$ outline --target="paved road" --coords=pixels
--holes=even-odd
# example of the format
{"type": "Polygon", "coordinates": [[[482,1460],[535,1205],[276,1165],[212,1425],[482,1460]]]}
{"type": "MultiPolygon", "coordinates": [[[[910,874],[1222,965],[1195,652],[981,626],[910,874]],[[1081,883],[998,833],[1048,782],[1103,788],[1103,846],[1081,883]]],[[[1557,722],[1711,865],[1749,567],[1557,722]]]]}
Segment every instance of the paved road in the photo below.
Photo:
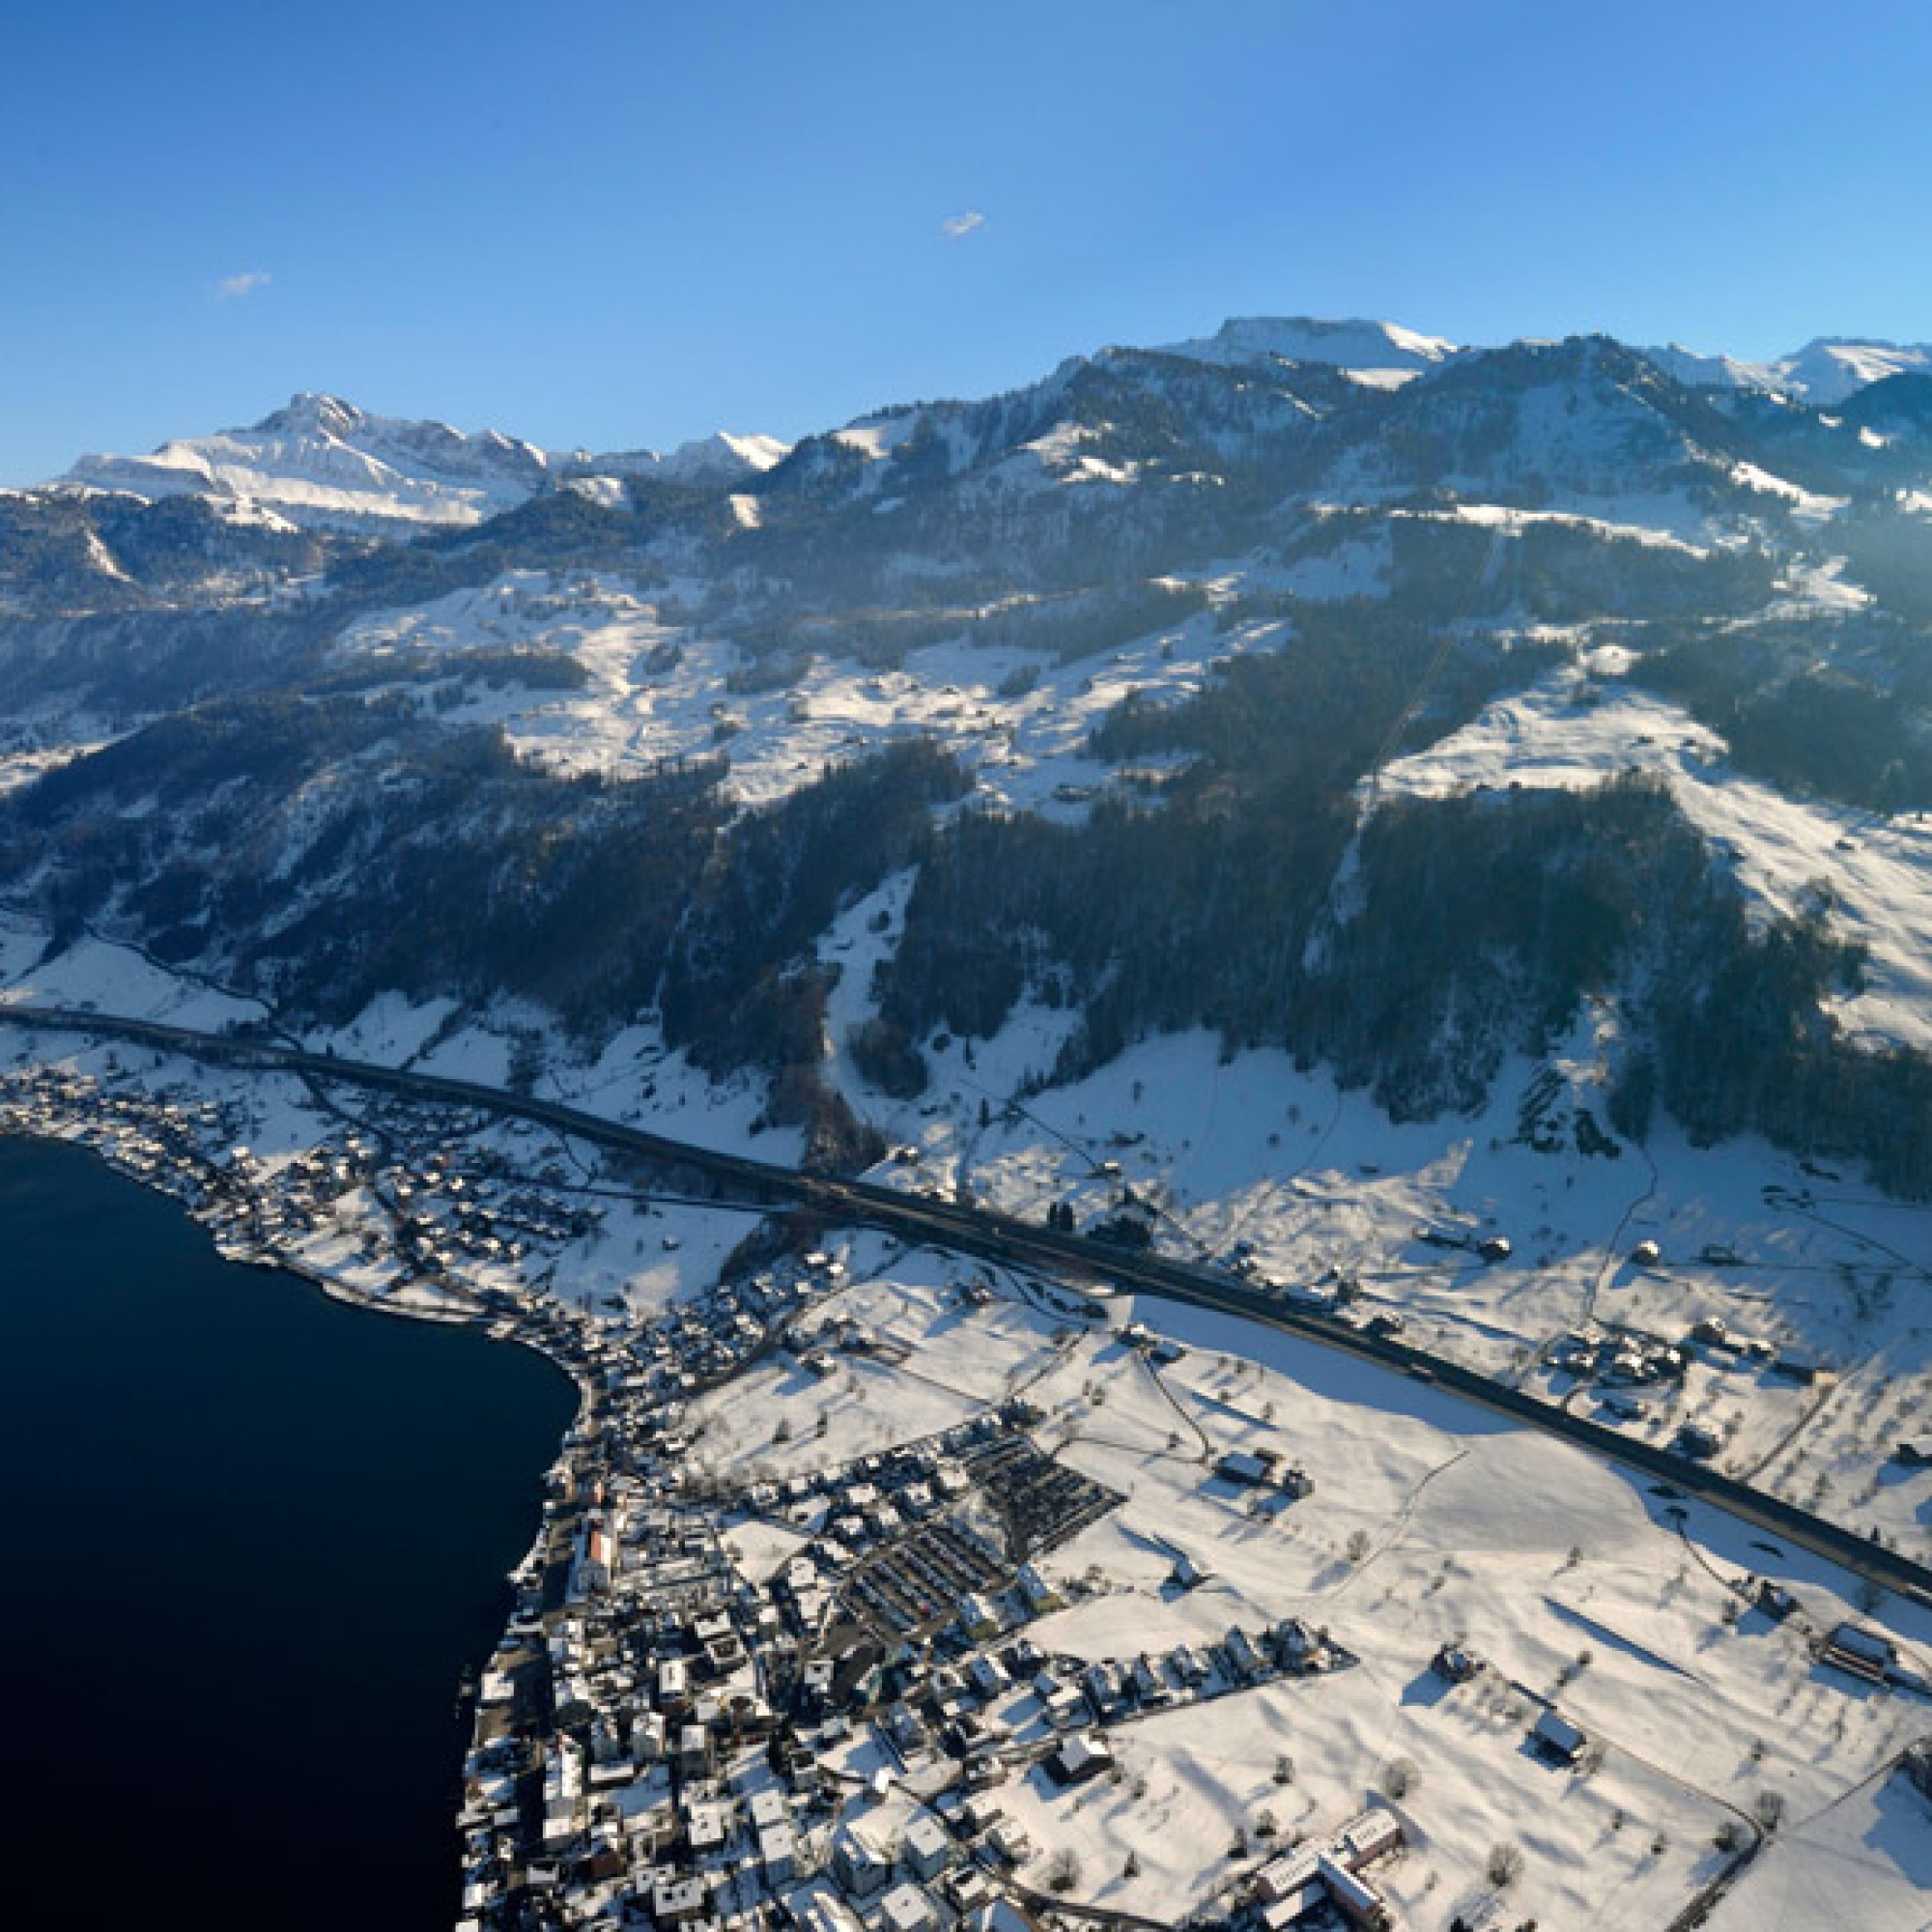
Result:
{"type": "Polygon", "coordinates": [[[1583,1447],[1932,1607],[1932,1568],[1688,1459],[1577,1415],[1448,1359],[1387,1337],[1371,1336],[1316,1310],[1303,1308],[1198,1264],[1121,1250],[980,1208],[914,1195],[862,1180],[806,1172],[674,1139],[549,1101],[468,1081],[311,1052],[274,1039],[198,1032],[145,1019],[0,1002],[0,1020],[26,1027],[127,1039],[237,1068],[294,1072],[431,1102],[474,1108],[542,1123],[588,1143],[700,1171],[764,1201],[811,1207],[830,1219],[872,1226],[912,1241],[1004,1263],[1100,1279],[1121,1289],[1242,1317],[1434,1383],[1455,1396],[1583,1447]]]}

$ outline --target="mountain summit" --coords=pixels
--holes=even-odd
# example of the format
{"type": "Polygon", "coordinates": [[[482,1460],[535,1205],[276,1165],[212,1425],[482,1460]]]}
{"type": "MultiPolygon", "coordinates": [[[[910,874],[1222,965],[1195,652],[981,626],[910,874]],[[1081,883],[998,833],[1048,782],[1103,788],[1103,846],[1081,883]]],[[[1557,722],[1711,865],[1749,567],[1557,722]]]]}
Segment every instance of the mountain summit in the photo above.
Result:
{"type": "Polygon", "coordinates": [[[1834,407],[1861,389],[1896,374],[1932,371],[1932,344],[1904,345],[1881,341],[1824,336],[1788,355],[1763,362],[1742,360],[1722,355],[1705,355],[1676,344],[1645,352],[1656,364],[1680,382],[1694,387],[1762,390],[1826,408],[1834,407]]]}
{"type": "Polygon", "coordinates": [[[1168,345],[1165,353],[1230,367],[1271,362],[1315,363],[1330,366],[1372,380],[1406,380],[1436,367],[1459,352],[1454,343],[1390,324],[1377,321],[1258,317],[1229,319],[1213,336],[1168,345]]]}
{"type": "Polygon", "coordinates": [[[472,524],[512,507],[544,485],[555,460],[529,444],[491,430],[469,435],[440,423],[375,415],[332,395],[302,393],[251,427],[168,441],[147,457],[85,455],[59,480],[62,485],[128,494],[149,500],[185,494],[248,501],[298,526],[350,529],[472,524]]]}
{"type": "Polygon", "coordinates": [[[517,506],[554,482],[590,477],[646,476],[686,485],[717,488],[755,475],[781,459],[787,446],[768,437],[717,435],[663,455],[646,450],[599,458],[584,451],[553,452],[491,429],[467,434],[441,422],[378,415],[331,394],[304,392],[250,427],[167,441],[148,457],[86,454],[58,480],[58,487],[121,493],[150,501],[185,494],[246,504],[299,527],[378,533],[408,529],[472,526],[517,506]]]}

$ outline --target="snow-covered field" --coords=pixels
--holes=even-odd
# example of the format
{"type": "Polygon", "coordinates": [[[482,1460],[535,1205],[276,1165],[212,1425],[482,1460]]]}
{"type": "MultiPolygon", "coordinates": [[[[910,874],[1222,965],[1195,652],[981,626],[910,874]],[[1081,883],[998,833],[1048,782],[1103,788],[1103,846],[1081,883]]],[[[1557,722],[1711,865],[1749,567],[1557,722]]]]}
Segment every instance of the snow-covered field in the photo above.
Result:
{"type": "MultiPolygon", "coordinates": [[[[887,1162],[873,1178],[898,1186],[966,1187],[990,1206],[1037,1219],[1054,1201],[1070,1203],[1082,1222],[1110,1210],[1125,1187],[1159,1209],[1160,1240],[1174,1253],[1226,1263],[1246,1253],[1260,1276],[1295,1285],[1352,1278],[1364,1312],[1400,1316],[1423,1345],[1560,1396],[1574,1386],[1540,1360],[1554,1342],[1579,1328],[1632,1328],[1676,1345],[1708,1317],[1823,1375],[1810,1385],[1732,1353],[1709,1350],[1681,1385],[1641,1390],[1646,1414],[1626,1423],[1646,1439],[1666,1442],[1685,1419],[1708,1420],[1725,1436],[1718,1464],[1808,1504],[1827,1499],[1908,1548],[1927,1548],[1932,1476],[1883,1465],[1932,1401],[1932,1332],[1922,1302],[1932,1279],[1932,1214],[1747,1139],[1701,1150],[1661,1122],[1648,1148],[1608,1156],[1578,1151],[1572,1123],[1578,1110],[1604,1111],[1588,1024],[1549,1066],[1513,1062],[1480,1115],[1397,1126],[1366,1096],[1269,1051],[1224,1058],[1217,1038],[1201,1033],[1144,1041],[1088,1079],[1012,1101],[1028,1075],[1051,1065],[1068,1022],[1065,1012],[1021,1010],[995,1040],[936,1055],[933,1094],[916,1102],[891,1102],[853,1084],[853,1096],[917,1162],[887,1162]],[[1508,1261],[1486,1265],[1472,1250],[1491,1235],[1513,1242],[1508,1261]],[[1630,1259],[1644,1239],[1660,1244],[1656,1265],[1630,1259]],[[1422,1228],[1441,1230],[1463,1246],[1419,1240],[1422,1228]]],[[[870,932],[870,902],[834,930],[844,972],[833,1008],[835,1037],[891,931],[870,932]]],[[[1618,1421],[1580,1390],[1571,1398],[1604,1421],[1618,1421]]]]}
{"type": "Polygon", "coordinates": [[[364,619],[344,634],[343,648],[355,652],[401,645],[449,654],[483,645],[538,644],[568,653],[588,675],[582,691],[475,690],[450,719],[500,724],[518,750],[557,771],[639,772],[671,761],[721,754],[728,761],[730,792],[748,805],[770,803],[818,777],[825,764],[901,738],[933,735],[978,777],[977,800],[1061,817],[1084,816],[1086,799],[1110,774],[1085,748],[1092,729],[1131,692],[1155,684],[1177,697],[1203,686],[1209,663],[1278,638],[1280,628],[1251,625],[1224,634],[1204,614],[1099,656],[1065,665],[1040,652],[959,640],[913,650],[896,668],[876,669],[832,652],[817,654],[801,676],[767,689],[744,689],[747,659],[739,646],[692,624],[606,573],[518,573],[405,611],[364,619]]]}
{"type": "Polygon", "coordinates": [[[124,1014],[206,1031],[216,1031],[231,1021],[257,1021],[267,1016],[264,1003],[198,982],[151,960],[132,948],[86,937],[49,957],[49,932],[44,926],[11,912],[0,911],[0,983],[8,997],[23,1003],[124,1014]]]}
{"type": "MultiPolygon", "coordinates": [[[[1356,1283],[1360,1313],[1402,1319],[1411,1339],[1661,1444],[1693,1419],[1720,1435],[1717,1465],[1809,1507],[1826,1507],[1917,1553],[1932,1548],[1932,1473],[1889,1461],[1899,1440],[1924,1436],[1932,1403],[1932,1209],[1887,1200],[1851,1173],[1829,1172],[1749,1140],[1695,1149],[1661,1121],[1648,1147],[1610,1157],[1578,1151],[1574,1119],[1604,1112],[1590,1021],[1548,1065],[1509,1064],[1480,1115],[1397,1126],[1366,1096],[1269,1051],[1228,1058],[1205,1032],[1144,1041],[1085,1081],[1015,1098],[1054,1059],[1072,1021],[1065,1010],[1022,1008],[994,1040],[931,1052],[933,1088],[917,1102],[892,1102],[864,1085],[843,1051],[850,1028],[868,1014],[873,966],[894,942],[911,878],[901,873],[839,916],[819,949],[840,975],[829,1000],[826,1073],[901,1151],[871,1177],[890,1185],[967,1190],[991,1207],[1036,1219],[1063,1201],[1085,1222],[1113,1210],[1125,1188],[1155,1208],[1163,1246],[1290,1284],[1356,1283]],[[1683,1376],[1615,1397],[1575,1382],[1549,1356],[1564,1336],[1630,1330],[1674,1346],[1714,1317],[1764,1354],[1702,1350],[1683,1376]],[[1472,1249],[1492,1235],[1514,1244],[1508,1261],[1485,1265],[1472,1249]],[[1642,1240],[1659,1243],[1655,1264],[1631,1260],[1642,1240]],[[1418,1239],[1429,1228],[1463,1245],[1418,1239]]],[[[533,1010],[483,1015],[386,996],[310,1046],[491,1084],[507,1080],[516,1028],[536,1026],[549,1042],[538,1094],[696,1144],[790,1165],[803,1151],[799,1129],[765,1125],[765,1085],[751,1075],[714,1082],[641,1024],[615,1037],[592,1062],[572,1055],[533,1010]]],[[[45,933],[17,921],[0,927],[0,996],[213,1027],[261,1016],[260,1005],[181,980],[128,950],[87,940],[44,965],[45,933]]],[[[611,1295],[643,1309],[702,1284],[750,1226],[746,1218],[660,1202],[642,1211],[604,1199],[604,1227],[558,1260],[558,1285],[591,1306],[611,1295]]],[[[542,1136],[543,1156],[586,1181],[595,1159],[542,1136]]],[[[504,1159],[532,1163],[539,1139],[499,1140],[504,1159]]]]}
{"type": "MultiPolygon", "coordinates": [[[[1748,1834],[1773,1793],[1796,1847],[1927,1724],[1922,1702],[1869,1690],[1815,1663],[1799,1629],[1744,1609],[1731,1584],[1750,1573],[1784,1579],[1818,1626],[1861,1613],[1852,1578],[1776,1550],[1716,1514],[1672,1500],[1577,1452],[1483,1417],[1436,1390],[1231,1320],[1146,1301],[1117,1304],[1107,1329],[1076,1334],[1009,1280],[980,1321],[964,1321],[943,1264],[871,1244],[853,1249],[854,1285],[814,1311],[814,1321],[850,1316],[911,1354],[903,1364],[841,1367],[834,1383],[773,1365],[705,1402],[691,1418],[709,1466],[744,1476],[825,1465],[946,1426],[966,1408],[1019,1388],[1045,1411],[1034,1437],[1126,1499],[1105,1520],[1041,1560],[1050,1578],[1097,1592],[1029,1627],[1049,1652],[1132,1661],[1297,1615],[1360,1659],[1354,1667],[1226,1695],[1211,1711],[1145,1715],[1111,1731],[1119,1775],[1070,1793],[1035,1772],[999,1788],[998,1801],[1035,1847],[1022,1875],[1038,1886],[1073,1853],[1079,1899],[1174,1924],[1264,1851],[1272,1834],[1323,1833],[1373,1800],[1396,1805],[1410,1842],[1376,1881],[1408,1923],[1441,1924],[1487,1908],[1493,1848],[1519,1846],[1524,1869],[1507,1892],[1508,1921],[1566,1927],[1660,1927],[1728,1862],[1719,1833],[1748,1834]],[[1270,1450],[1315,1479],[1309,1497],[1265,1502],[1213,1474],[1215,1460],[1232,1449],[1270,1450]],[[1553,1704],[1591,1740],[1581,1770],[1553,1767],[1528,1746],[1529,1728],[1553,1704]],[[1117,1337],[1131,1318],[1182,1344],[1182,1359],[1159,1371],[1117,1337]],[[1436,1648],[1461,1641],[1486,1661],[1474,1681],[1453,1686],[1430,1668],[1436,1648]],[[1173,1581],[1182,1555],[1208,1576],[1189,1591],[1173,1581]],[[799,1418],[798,1435],[775,1434],[779,1414],[799,1418]]],[[[1916,1882],[1925,1849],[1899,1799],[1885,1833],[1860,1850],[1899,1900],[1916,1882]]],[[[1039,1734],[1037,1699],[1019,1688],[995,1709],[1020,1739],[1039,1734]]],[[[1932,1617],[1892,1605],[1884,1620],[1922,1655],[1932,1617]]]]}
{"type": "Polygon", "coordinates": [[[1826,1804],[1782,1826],[1773,1842],[1709,1921],[1711,1932],[1762,1932],[1762,1928],[1857,1925],[1860,1932],[1923,1932],[1932,1889],[1932,1802],[1901,1776],[1883,1769],[1826,1804]]]}

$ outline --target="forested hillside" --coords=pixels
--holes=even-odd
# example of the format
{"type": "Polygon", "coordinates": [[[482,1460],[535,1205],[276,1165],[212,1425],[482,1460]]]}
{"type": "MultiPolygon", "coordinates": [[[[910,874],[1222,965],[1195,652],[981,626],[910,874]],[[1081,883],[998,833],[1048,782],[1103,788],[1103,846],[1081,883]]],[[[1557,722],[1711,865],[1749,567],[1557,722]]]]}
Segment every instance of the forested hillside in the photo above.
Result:
{"type": "Polygon", "coordinates": [[[1911,961],[1932,885],[1913,815],[1932,807],[1931,418],[1920,375],[1889,375],[1827,412],[1598,337],[1468,352],[1379,327],[1252,323],[1166,350],[1106,350],[999,398],[896,406],[790,447],[752,439],[659,457],[590,458],[369,416],[327,397],[155,460],[110,460],[0,505],[0,666],[18,694],[0,805],[0,894],[60,951],[92,933],[264,998],[293,1022],[336,1027],[390,992],[589,1050],[639,1023],[714,1077],[751,1071],[770,1084],[773,1118],[816,1121],[827,1158],[874,1146],[832,1087],[829,933],[851,906],[898,880],[877,958],[838,994],[859,1082],[883,1101],[925,1092],[936,1039],[989,1040],[1041,1009],[1069,1021],[1033,1081],[1080,1079],[1151,1036],[1211,1028],[1228,1053],[1271,1046],[1370,1091],[1398,1122],[1476,1109],[1511,1056],[1536,1057],[1598,1015],[1605,1142],[1639,1140],[1662,1109],[1702,1141],[1743,1132],[1866,1162],[1887,1186],[1932,1193],[1932,1028],[1911,961]],[[338,448],[357,453],[354,500],[320,485],[338,448]]]}

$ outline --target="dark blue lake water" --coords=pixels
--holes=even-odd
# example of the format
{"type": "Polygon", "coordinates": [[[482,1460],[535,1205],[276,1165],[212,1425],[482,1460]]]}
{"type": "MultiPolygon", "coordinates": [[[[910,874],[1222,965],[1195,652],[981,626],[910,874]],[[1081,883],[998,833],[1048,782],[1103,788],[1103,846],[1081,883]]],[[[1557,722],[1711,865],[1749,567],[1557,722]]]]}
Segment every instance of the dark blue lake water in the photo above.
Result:
{"type": "Polygon", "coordinates": [[[535,1534],[542,1477],[575,1406],[568,1378],[523,1349],[331,1303],[297,1277],[228,1264],[177,1207],[66,1147],[0,1138],[0,1681],[5,1683],[5,1922],[26,1928],[192,1923],[203,1931],[446,1927],[456,1915],[454,1793],[465,1735],[453,1719],[459,1678],[495,1641],[509,1601],[503,1578],[535,1534]]]}

